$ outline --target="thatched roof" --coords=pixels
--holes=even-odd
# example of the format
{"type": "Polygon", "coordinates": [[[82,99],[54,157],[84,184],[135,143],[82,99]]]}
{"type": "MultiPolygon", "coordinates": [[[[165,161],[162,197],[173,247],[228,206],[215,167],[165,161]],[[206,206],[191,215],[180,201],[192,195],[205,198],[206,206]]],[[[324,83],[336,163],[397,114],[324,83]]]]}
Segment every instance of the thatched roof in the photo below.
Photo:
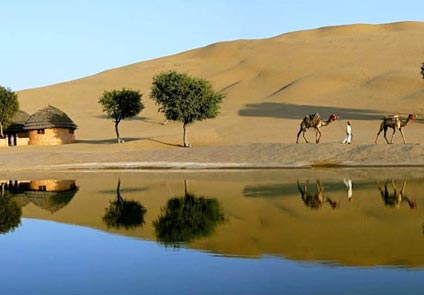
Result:
{"type": "Polygon", "coordinates": [[[52,128],[65,128],[76,129],[77,125],[62,111],[50,105],[38,111],[29,117],[25,124],[24,129],[27,130],[43,129],[52,128]]]}
{"type": "Polygon", "coordinates": [[[50,191],[25,191],[24,196],[32,202],[35,206],[53,213],[59,210],[67,205],[73,198],[77,192],[79,188],[75,188],[67,191],[60,191],[56,192],[50,191]]]}
{"type": "Polygon", "coordinates": [[[30,116],[29,114],[21,110],[19,110],[12,120],[11,124],[5,129],[5,133],[13,133],[22,132],[25,124],[27,120],[30,116]]]}

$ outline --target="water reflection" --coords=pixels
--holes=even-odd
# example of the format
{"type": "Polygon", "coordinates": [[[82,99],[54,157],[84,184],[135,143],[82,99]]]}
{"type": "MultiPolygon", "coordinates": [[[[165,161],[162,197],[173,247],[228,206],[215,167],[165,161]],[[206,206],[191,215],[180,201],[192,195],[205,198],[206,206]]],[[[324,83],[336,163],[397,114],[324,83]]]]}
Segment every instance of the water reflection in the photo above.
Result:
{"type": "Polygon", "coordinates": [[[353,194],[353,188],[352,181],[353,180],[349,179],[344,178],[343,181],[346,187],[347,193],[347,197],[349,202],[353,201],[352,200],[353,194]]]}
{"type": "Polygon", "coordinates": [[[157,239],[166,245],[170,245],[177,247],[182,243],[186,243],[196,239],[209,236],[214,233],[215,227],[220,223],[224,221],[224,215],[221,209],[220,204],[217,199],[211,198],[199,197],[194,194],[188,192],[187,182],[185,179],[185,189],[184,196],[180,197],[179,196],[169,199],[166,206],[162,209],[158,219],[153,222],[155,229],[157,239]]]}
{"type": "Polygon", "coordinates": [[[116,191],[116,200],[110,202],[109,207],[105,209],[105,213],[102,219],[108,228],[112,228],[120,229],[121,227],[127,229],[133,229],[140,226],[144,225],[144,216],[147,210],[139,202],[132,200],[127,200],[122,197],[120,190],[121,181],[119,178],[116,191]]]}
{"type": "Polygon", "coordinates": [[[384,190],[380,185],[378,181],[377,180],[377,185],[380,192],[382,198],[386,206],[389,207],[399,208],[402,202],[407,202],[409,206],[412,210],[417,208],[417,204],[415,200],[412,200],[408,198],[405,194],[406,180],[403,180],[402,186],[400,190],[397,189],[395,182],[392,178],[391,180],[386,180],[385,184],[384,185],[384,190]],[[392,192],[389,188],[389,184],[391,184],[393,190],[392,192]]]}
{"type": "MultiPolygon", "coordinates": [[[[275,255],[297,260],[329,261],[347,265],[391,265],[424,266],[423,246],[424,197],[421,193],[424,188],[424,169],[400,174],[398,169],[391,171],[374,169],[359,173],[354,170],[302,170],[294,169],[289,171],[209,172],[132,172],[84,173],[68,172],[78,183],[78,193],[74,190],[71,202],[61,201],[61,207],[47,206],[50,210],[46,209],[28,195],[34,193],[45,194],[50,186],[39,181],[5,181],[3,187],[4,193],[22,209],[22,217],[50,220],[57,222],[84,226],[141,239],[159,242],[165,246],[186,247],[230,256],[257,257],[264,255],[275,255]],[[406,210],[388,210],[386,205],[406,210]]],[[[70,181],[64,189],[76,187],[75,182],[70,181]]],[[[9,218],[11,213],[2,214],[9,218]]]]}
{"type": "Polygon", "coordinates": [[[301,194],[302,201],[303,201],[306,206],[312,209],[319,209],[322,205],[324,202],[329,203],[329,204],[333,209],[338,207],[339,205],[337,202],[332,200],[328,197],[324,196],[324,189],[322,185],[321,184],[320,180],[316,180],[316,191],[312,193],[309,189],[309,181],[307,180],[302,189],[298,179],[297,184],[298,189],[301,194]]]}
{"type": "Polygon", "coordinates": [[[5,190],[6,183],[1,183],[0,207],[0,234],[5,234],[11,231],[13,231],[20,226],[21,222],[22,208],[11,198],[12,194],[5,190]]]}
{"type": "Polygon", "coordinates": [[[30,203],[34,204],[36,206],[53,214],[67,205],[74,197],[78,190],[75,180],[24,180],[20,181],[16,180],[10,180],[8,181],[1,181],[3,189],[9,193],[20,207],[23,207],[30,203]]]}

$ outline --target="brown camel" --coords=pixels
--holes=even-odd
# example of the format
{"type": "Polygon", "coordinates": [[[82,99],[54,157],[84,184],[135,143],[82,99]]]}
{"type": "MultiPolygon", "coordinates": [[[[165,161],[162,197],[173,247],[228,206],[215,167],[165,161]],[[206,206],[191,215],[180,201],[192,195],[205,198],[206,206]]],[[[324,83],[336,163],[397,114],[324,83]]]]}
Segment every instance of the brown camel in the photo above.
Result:
{"type": "Polygon", "coordinates": [[[324,126],[326,126],[332,122],[339,119],[339,117],[334,114],[331,114],[327,121],[322,120],[322,119],[318,113],[314,113],[316,114],[311,114],[304,117],[300,125],[300,129],[298,133],[297,134],[297,138],[296,143],[298,143],[299,136],[303,131],[303,138],[305,139],[306,143],[310,143],[309,142],[305,136],[306,130],[310,128],[314,128],[316,131],[316,143],[319,143],[322,134],[321,133],[320,128],[324,126]]]}
{"type": "Polygon", "coordinates": [[[312,209],[319,209],[324,202],[328,202],[333,209],[337,207],[338,207],[338,203],[334,201],[333,202],[330,198],[326,198],[323,194],[324,190],[319,180],[316,181],[316,192],[314,193],[309,192],[308,188],[309,184],[309,181],[307,180],[303,188],[300,185],[299,181],[297,181],[298,189],[301,194],[301,196],[303,201],[306,206],[311,208],[312,209]]]}
{"type": "Polygon", "coordinates": [[[415,114],[409,114],[407,119],[405,121],[401,120],[398,114],[394,114],[394,115],[385,116],[382,120],[379,131],[378,132],[375,141],[376,144],[378,139],[378,138],[381,132],[384,130],[384,137],[386,141],[388,144],[392,144],[396,130],[399,130],[403,138],[404,145],[406,142],[405,137],[403,132],[403,128],[406,127],[411,120],[413,121],[417,119],[415,114]],[[387,130],[388,128],[392,128],[393,130],[392,136],[390,142],[388,140],[386,136],[387,130]]]}
{"type": "Polygon", "coordinates": [[[404,201],[406,201],[411,209],[416,209],[417,205],[415,201],[414,200],[410,200],[405,194],[406,180],[403,181],[403,184],[401,189],[399,192],[396,186],[394,181],[393,179],[390,181],[393,188],[393,193],[389,192],[388,186],[389,182],[389,180],[385,181],[384,189],[380,186],[378,182],[377,183],[378,188],[381,194],[381,196],[384,202],[387,207],[394,207],[399,208],[401,203],[404,201]]]}

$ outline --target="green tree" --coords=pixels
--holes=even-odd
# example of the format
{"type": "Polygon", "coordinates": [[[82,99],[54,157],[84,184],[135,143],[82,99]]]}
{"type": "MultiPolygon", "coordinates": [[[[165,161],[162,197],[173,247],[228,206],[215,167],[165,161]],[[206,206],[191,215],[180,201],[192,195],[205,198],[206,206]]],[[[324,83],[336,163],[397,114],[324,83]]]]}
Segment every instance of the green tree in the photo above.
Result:
{"type": "Polygon", "coordinates": [[[144,216],[147,210],[139,202],[132,200],[126,200],[121,196],[120,191],[120,180],[119,178],[117,188],[117,196],[115,201],[111,201],[109,207],[105,209],[105,215],[103,216],[103,220],[108,228],[113,227],[118,229],[122,227],[126,229],[130,229],[135,228],[144,224],[144,216]]]}
{"type": "Polygon", "coordinates": [[[164,113],[167,120],[178,121],[183,122],[183,141],[184,147],[191,147],[187,140],[187,125],[196,121],[200,121],[211,118],[215,118],[219,113],[219,106],[223,99],[224,95],[215,91],[209,81],[199,78],[192,77],[186,74],[173,71],[165,73],[160,73],[154,77],[151,90],[151,97],[159,106],[159,111],[164,113]]]}
{"type": "Polygon", "coordinates": [[[11,90],[11,89],[0,86],[0,136],[4,138],[3,129],[7,128],[13,118],[18,111],[19,109],[19,105],[17,97],[17,94],[11,90]]]}
{"type": "Polygon", "coordinates": [[[162,208],[159,218],[153,222],[155,229],[157,239],[166,245],[170,245],[177,247],[182,243],[186,243],[198,238],[206,237],[213,234],[216,226],[220,223],[224,222],[225,218],[218,200],[213,198],[199,197],[188,192],[187,187],[187,183],[185,180],[185,194],[181,197],[178,196],[168,200],[166,207],[162,208]]]}
{"type": "Polygon", "coordinates": [[[118,126],[121,120],[134,117],[138,114],[144,109],[144,105],[141,101],[142,94],[137,91],[132,90],[123,88],[122,90],[104,91],[103,96],[99,99],[99,103],[103,106],[103,111],[107,114],[108,118],[112,118],[115,124],[115,130],[117,138],[118,143],[123,142],[120,137],[118,126]]]}

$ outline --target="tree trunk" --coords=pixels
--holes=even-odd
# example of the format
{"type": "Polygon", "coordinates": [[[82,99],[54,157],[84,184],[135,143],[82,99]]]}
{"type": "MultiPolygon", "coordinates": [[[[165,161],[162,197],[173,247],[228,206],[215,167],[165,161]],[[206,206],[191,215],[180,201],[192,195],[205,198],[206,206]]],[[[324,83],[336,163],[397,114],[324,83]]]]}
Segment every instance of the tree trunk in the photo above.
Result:
{"type": "Polygon", "coordinates": [[[118,179],[117,190],[117,199],[118,203],[121,203],[123,198],[122,197],[120,193],[120,186],[121,182],[119,177],[118,179]]]}
{"type": "Polygon", "coordinates": [[[189,143],[187,141],[187,126],[186,128],[187,124],[185,123],[183,123],[183,139],[184,147],[190,147],[189,143]]]}
{"type": "Polygon", "coordinates": [[[186,179],[184,180],[185,190],[185,195],[187,198],[188,192],[188,183],[186,179]]]}
{"type": "Polygon", "coordinates": [[[3,130],[3,124],[0,123],[0,137],[4,137],[3,130]]]}
{"type": "Polygon", "coordinates": [[[118,126],[120,121],[115,121],[115,130],[117,138],[117,142],[119,143],[121,142],[120,138],[119,129],[118,131],[118,126]]]}

